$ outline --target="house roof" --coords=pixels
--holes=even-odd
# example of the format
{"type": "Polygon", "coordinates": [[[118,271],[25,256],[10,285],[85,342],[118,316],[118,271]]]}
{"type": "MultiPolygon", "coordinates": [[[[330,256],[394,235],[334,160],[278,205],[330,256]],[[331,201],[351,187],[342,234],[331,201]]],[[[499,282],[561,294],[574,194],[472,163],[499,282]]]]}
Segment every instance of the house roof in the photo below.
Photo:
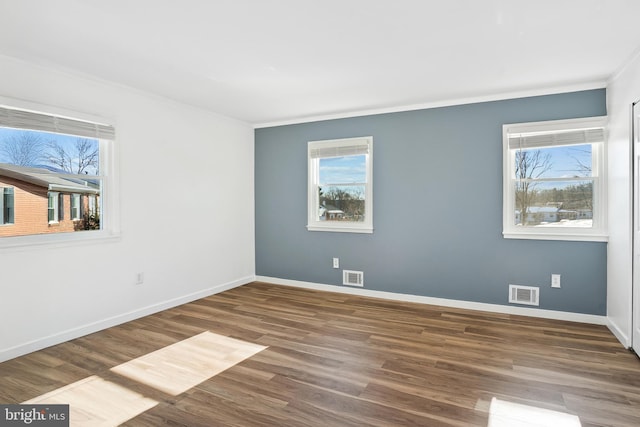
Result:
{"type": "Polygon", "coordinates": [[[0,176],[4,176],[29,183],[46,188],[50,191],[70,192],[77,193],[100,194],[99,186],[91,180],[85,180],[73,177],[65,178],[60,174],[44,168],[28,167],[4,163],[0,163],[0,176]]]}

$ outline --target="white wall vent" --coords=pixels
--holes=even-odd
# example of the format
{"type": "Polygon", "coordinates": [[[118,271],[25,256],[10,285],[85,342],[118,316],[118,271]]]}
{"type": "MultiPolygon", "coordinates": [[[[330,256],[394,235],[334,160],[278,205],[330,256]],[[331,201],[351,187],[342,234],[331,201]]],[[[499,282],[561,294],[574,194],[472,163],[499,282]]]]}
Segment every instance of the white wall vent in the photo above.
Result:
{"type": "Polygon", "coordinates": [[[539,306],[539,287],[533,287],[517,285],[509,285],[509,303],[522,304],[528,305],[539,306]]]}
{"type": "Polygon", "coordinates": [[[343,270],[343,285],[357,286],[361,287],[364,286],[363,279],[363,272],[359,271],[343,270]]]}

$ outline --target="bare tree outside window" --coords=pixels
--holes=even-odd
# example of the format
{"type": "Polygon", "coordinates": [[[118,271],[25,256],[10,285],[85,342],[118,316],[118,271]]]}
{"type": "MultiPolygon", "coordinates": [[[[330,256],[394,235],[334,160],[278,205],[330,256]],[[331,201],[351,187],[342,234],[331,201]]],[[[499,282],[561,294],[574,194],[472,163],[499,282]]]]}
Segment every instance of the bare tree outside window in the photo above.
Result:
{"type": "Polygon", "coordinates": [[[589,150],[578,148],[574,148],[577,154],[572,156],[576,163],[576,168],[577,172],[581,174],[580,176],[592,176],[592,167],[591,163],[586,163],[584,159],[585,155],[589,159],[591,159],[591,150],[589,150]]]}
{"type": "Polygon", "coordinates": [[[606,213],[604,209],[603,190],[606,186],[606,166],[603,162],[606,118],[596,117],[503,125],[504,167],[503,182],[505,190],[503,194],[503,235],[507,238],[601,241],[606,238],[606,213]]]}
{"type": "Polygon", "coordinates": [[[87,174],[92,170],[97,170],[98,166],[99,154],[98,143],[94,140],[83,138],[77,138],[72,147],[64,146],[55,141],[49,142],[49,150],[47,153],[47,162],[67,172],[75,174],[87,174]]]}
{"type": "Polygon", "coordinates": [[[45,158],[45,151],[46,143],[40,134],[29,132],[24,132],[10,137],[0,143],[0,153],[5,162],[21,166],[34,166],[40,164],[45,158]]]}
{"type": "Polygon", "coordinates": [[[328,217],[325,219],[348,221],[364,221],[365,211],[364,189],[353,187],[346,188],[334,187],[330,187],[326,189],[326,193],[320,188],[320,204],[326,209],[332,208],[341,211],[341,215],[332,218],[328,217]]]}
{"type": "Polygon", "coordinates": [[[549,153],[544,153],[539,150],[518,150],[515,154],[516,196],[516,207],[520,212],[520,216],[522,225],[527,225],[527,220],[529,209],[535,201],[536,190],[537,182],[530,181],[540,177],[552,167],[551,157],[549,153]]]}
{"type": "Polygon", "coordinates": [[[26,131],[13,131],[7,135],[0,135],[0,163],[7,163],[19,166],[34,167],[43,167],[50,166],[70,174],[89,174],[94,175],[98,173],[99,161],[99,145],[97,140],[79,137],[72,137],[66,136],[66,141],[62,142],[58,137],[44,132],[26,131]]]}

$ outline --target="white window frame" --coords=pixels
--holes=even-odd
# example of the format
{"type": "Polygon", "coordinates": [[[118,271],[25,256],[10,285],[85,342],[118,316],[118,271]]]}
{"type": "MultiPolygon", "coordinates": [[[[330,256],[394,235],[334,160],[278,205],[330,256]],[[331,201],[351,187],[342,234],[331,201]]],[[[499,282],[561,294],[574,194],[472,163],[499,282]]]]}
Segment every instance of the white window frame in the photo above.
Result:
{"type": "MultiPolygon", "coordinates": [[[[51,233],[0,238],[0,250],[15,248],[35,246],[45,246],[62,247],[90,242],[108,242],[120,239],[120,216],[118,190],[118,147],[115,140],[113,121],[99,116],[7,97],[0,97],[0,111],[5,109],[25,112],[43,116],[51,116],[53,122],[62,128],[70,123],[76,122],[85,123],[87,130],[94,130],[99,133],[104,129],[110,129],[112,133],[108,136],[88,136],[99,140],[100,175],[92,178],[101,180],[100,202],[98,207],[101,217],[101,229],[79,232],[51,233]]],[[[0,126],[8,126],[2,122],[0,113],[0,126]]],[[[39,128],[30,128],[34,130],[46,130],[39,128]]],[[[31,129],[24,125],[21,129],[31,129]]],[[[61,129],[60,133],[67,133],[61,129]]]]}
{"type": "MultiPolygon", "coordinates": [[[[606,181],[607,177],[606,164],[606,117],[592,117],[586,118],[511,124],[503,124],[503,238],[518,239],[526,239],[606,242],[608,238],[607,230],[606,181]],[[514,189],[516,184],[515,169],[515,158],[516,148],[510,148],[509,143],[510,136],[514,138],[536,135],[565,133],[572,130],[579,131],[587,131],[594,130],[598,138],[585,137],[583,144],[592,144],[592,176],[588,179],[593,181],[593,224],[591,228],[568,227],[555,226],[551,227],[533,227],[516,226],[514,216],[516,206],[514,189]]],[[[542,148],[567,145],[560,142],[556,142],[538,146],[542,148]]]]}
{"type": "Polygon", "coordinates": [[[0,187],[0,226],[9,226],[14,225],[15,221],[15,190],[14,187],[0,187]],[[7,220],[4,215],[5,205],[5,190],[10,189],[14,190],[11,194],[13,195],[13,214],[14,218],[13,222],[6,222],[7,220]]]}
{"type": "Polygon", "coordinates": [[[307,230],[312,231],[344,232],[353,233],[373,233],[373,140],[372,136],[362,137],[315,141],[308,141],[308,215],[307,230]],[[318,217],[319,207],[319,164],[321,158],[339,157],[359,154],[366,154],[366,183],[357,183],[365,185],[365,220],[361,222],[320,221],[318,217]]]}
{"type": "Polygon", "coordinates": [[[70,195],[70,212],[71,220],[75,220],[76,221],[82,219],[81,214],[81,210],[80,206],[81,202],[81,198],[79,193],[73,193],[71,194],[70,195]]]}
{"type": "Polygon", "coordinates": [[[56,192],[51,192],[51,190],[48,194],[48,207],[47,211],[48,221],[49,224],[55,224],[59,223],[59,201],[60,193],[56,192]],[[51,219],[49,214],[52,208],[51,205],[53,205],[53,220],[51,219]]]}
{"type": "Polygon", "coordinates": [[[90,194],[88,195],[87,196],[87,201],[88,199],[87,206],[88,206],[87,210],[88,215],[95,215],[98,209],[98,205],[97,200],[95,195],[90,194]]]}

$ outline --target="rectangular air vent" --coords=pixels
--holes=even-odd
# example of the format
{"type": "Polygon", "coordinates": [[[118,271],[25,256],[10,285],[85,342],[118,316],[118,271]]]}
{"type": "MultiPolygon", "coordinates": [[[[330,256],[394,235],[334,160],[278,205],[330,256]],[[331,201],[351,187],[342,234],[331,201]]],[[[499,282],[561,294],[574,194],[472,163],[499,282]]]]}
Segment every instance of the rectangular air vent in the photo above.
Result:
{"type": "Polygon", "coordinates": [[[521,304],[539,306],[539,287],[533,287],[517,285],[509,285],[509,303],[521,304]]]}
{"type": "Polygon", "coordinates": [[[358,286],[363,287],[363,272],[357,271],[343,270],[343,285],[358,286]]]}

